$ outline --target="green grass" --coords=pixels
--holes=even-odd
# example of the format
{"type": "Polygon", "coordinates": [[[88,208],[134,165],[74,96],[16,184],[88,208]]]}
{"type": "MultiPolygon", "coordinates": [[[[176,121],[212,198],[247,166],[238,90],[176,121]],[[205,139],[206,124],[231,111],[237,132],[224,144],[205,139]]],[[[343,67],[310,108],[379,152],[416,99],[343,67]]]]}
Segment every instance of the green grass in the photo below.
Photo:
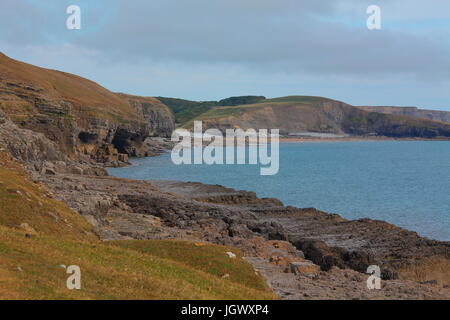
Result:
{"type": "Polygon", "coordinates": [[[170,108],[174,114],[176,123],[181,126],[186,127],[194,120],[202,118],[203,120],[205,116],[215,117],[215,115],[219,116],[223,116],[232,111],[228,111],[228,107],[238,106],[252,104],[265,101],[265,97],[261,96],[241,96],[237,97],[232,97],[220,100],[221,101],[193,101],[181,99],[162,97],[158,97],[158,99],[170,108]]]}
{"type": "Polygon", "coordinates": [[[89,223],[80,215],[72,211],[64,204],[50,198],[47,188],[30,181],[22,167],[4,153],[0,151],[0,299],[231,299],[277,299],[261,277],[255,274],[253,267],[244,261],[239,250],[223,246],[183,241],[126,241],[100,242],[89,223]],[[66,286],[67,274],[60,265],[78,265],[81,269],[82,290],[69,290],[66,286]],[[237,255],[237,259],[231,259],[225,254],[229,250],[237,255]],[[20,227],[24,222],[33,229],[20,227]]]}
{"type": "Polygon", "coordinates": [[[182,99],[171,98],[163,97],[158,97],[156,98],[169,107],[172,111],[175,117],[175,122],[180,125],[185,123],[208,111],[212,107],[217,105],[217,101],[207,101],[201,102],[182,99]]]}
{"type": "Polygon", "coordinates": [[[297,106],[309,106],[314,103],[328,101],[328,99],[323,98],[319,97],[299,96],[290,96],[292,97],[287,97],[271,99],[261,100],[256,103],[234,106],[215,106],[211,107],[206,111],[187,122],[182,125],[182,127],[187,128],[192,128],[194,120],[201,120],[216,119],[228,117],[233,117],[237,118],[241,116],[248,111],[264,107],[271,107],[275,108],[297,106]]]}
{"type": "Polygon", "coordinates": [[[240,251],[223,246],[202,243],[198,243],[183,241],[114,241],[112,244],[162,258],[179,262],[215,276],[221,277],[228,274],[229,276],[228,281],[243,285],[258,290],[265,290],[266,286],[259,276],[255,274],[253,268],[243,260],[240,251]],[[237,254],[237,259],[230,259],[225,253],[229,251],[237,254]]]}
{"type": "MultiPolygon", "coordinates": [[[[28,239],[23,232],[0,226],[0,289],[0,299],[275,299],[274,295],[263,285],[262,279],[257,279],[253,287],[223,278],[196,265],[196,257],[187,263],[177,258],[171,259],[140,250],[134,250],[132,245],[105,243],[95,243],[65,240],[61,237],[40,235],[28,239]],[[65,285],[68,276],[60,265],[78,265],[81,269],[82,290],[68,290],[65,285]]],[[[218,252],[225,256],[224,248],[217,249],[213,246],[192,248],[190,243],[183,243],[167,241],[159,241],[169,253],[173,245],[176,252],[184,245],[194,255],[214,257],[218,252]]],[[[237,269],[236,273],[254,273],[241,259],[229,262],[229,269],[237,269]]],[[[226,268],[220,258],[211,263],[211,269],[226,268]]]]}
{"type": "Polygon", "coordinates": [[[322,97],[310,96],[285,96],[287,97],[283,97],[264,100],[263,103],[273,103],[273,102],[277,103],[281,102],[302,103],[306,103],[308,104],[322,102],[333,101],[333,100],[326,98],[322,97]]]}
{"type": "Polygon", "coordinates": [[[65,237],[71,239],[83,239],[94,240],[97,238],[88,222],[81,216],[71,210],[64,204],[48,197],[48,190],[41,185],[29,181],[26,173],[17,163],[13,161],[4,153],[0,153],[0,225],[8,227],[17,227],[26,222],[38,232],[46,234],[64,234],[65,237]]]}
{"type": "MultiPolygon", "coordinates": [[[[97,117],[109,120],[109,116],[110,112],[120,118],[138,121],[140,117],[127,101],[123,99],[118,95],[87,79],[71,74],[43,68],[41,68],[12,59],[0,53],[0,74],[7,75],[9,82],[21,84],[24,83],[39,90],[39,95],[41,95],[46,99],[58,101],[64,100],[71,103],[73,108],[74,113],[83,116],[83,107],[88,106],[94,110],[97,117]]],[[[16,101],[5,100],[5,104],[23,103],[21,95],[30,95],[22,88],[18,87],[11,90],[15,96],[16,101]]],[[[30,112],[35,112],[34,108],[30,112]]]]}

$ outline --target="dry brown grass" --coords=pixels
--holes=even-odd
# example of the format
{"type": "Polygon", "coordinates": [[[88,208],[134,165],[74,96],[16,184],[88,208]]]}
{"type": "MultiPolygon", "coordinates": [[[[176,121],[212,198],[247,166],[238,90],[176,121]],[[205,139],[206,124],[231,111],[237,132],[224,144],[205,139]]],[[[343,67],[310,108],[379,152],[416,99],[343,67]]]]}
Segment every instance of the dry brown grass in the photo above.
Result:
{"type": "Polygon", "coordinates": [[[438,256],[428,258],[424,259],[417,264],[406,267],[399,270],[400,278],[404,280],[410,280],[420,282],[433,281],[433,280],[437,281],[439,285],[450,285],[450,260],[448,257],[438,256]]]}
{"type": "MultiPolygon", "coordinates": [[[[0,289],[0,299],[228,299],[276,299],[273,293],[265,286],[262,278],[256,279],[252,286],[225,279],[213,272],[197,267],[192,260],[188,263],[128,248],[124,248],[107,243],[67,240],[61,237],[41,235],[26,238],[24,232],[0,226],[0,289]],[[68,290],[66,286],[67,273],[60,265],[78,265],[81,269],[82,290],[68,290]]],[[[172,245],[177,250],[183,245],[190,249],[192,255],[215,254],[217,248],[213,246],[192,248],[190,243],[168,242],[160,241],[168,251],[172,245]]],[[[245,272],[249,278],[254,274],[253,269],[241,260],[229,261],[230,269],[239,269],[229,273],[239,275],[245,272]]],[[[211,268],[218,269],[224,261],[212,260],[211,268]]],[[[227,248],[219,248],[220,256],[229,259],[222,250],[231,250],[227,248]]]]}
{"type": "Polygon", "coordinates": [[[50,198],[48,189],[43,186],[32,182],[28,179],[27,174],[20,165],[15,162],[5,152],[0,152],[0,225],[15,228],[19,228],[24,222],[39,233],[50,235],[64,235],[64,238],[81,240],[98,241],[92,227],[83,217],[69,209],[65,204],[50,198]]]}
{"type": "MultiPolygon", "coordinates": [[[[72,74],[38,67],[12,59],[8,57],[0,52],[0,73],[7,81],[3,81],[6,85],[9,83],[14,84],[26,85],[45,92],[45,97],[53,99],[58,101],[63,100],[72,102],[75,112],[81,115],[86,115],[95,116],[112,120],[120,119],[123,120],[139,120],[138,114],[125,99],[92,81],[72,74]]],[[[14,91],[17,95],[4,97],[5,104],[9,105],[8,108],[19,108],[26,108],[26,101],[17,100],[21,93],[24,93],[22,88],[11,86],[10,89],[14,91]]],[[[22,112],[29,113],[33,111],[22,110],[22,112]]]]}
{"type": "Polygon", "coordinates": [[[64,204],[48,197],[48,189],[30,181],[22,167],[0,150],[0,299],[224,299],[229,300],[252,299],[277,299],[261,277],[255,274],[253,267],[241,259],[241,254],[235,249],[223,246],[209,245],[198,246],[191,242],[179,241],[128,241],[102,242],[97,239],[91,227],[83,217],[72,211],[64,204]],[[66,286],[67,275],[61,265],[79,265],[82,273],[82,290],[69,290],[66,286]],[[237,253],[238,259],[230,259],[226,254],[227,250],[237,253]],[[21,223],[26,223],[38,233],[20,227],[21,223]]]}

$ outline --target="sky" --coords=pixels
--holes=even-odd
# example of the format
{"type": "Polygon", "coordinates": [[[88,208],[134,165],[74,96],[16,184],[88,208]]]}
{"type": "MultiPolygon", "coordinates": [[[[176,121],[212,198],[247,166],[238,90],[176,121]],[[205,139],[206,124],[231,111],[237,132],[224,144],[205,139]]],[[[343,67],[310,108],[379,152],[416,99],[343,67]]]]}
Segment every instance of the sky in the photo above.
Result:
{"type": "Polygon", "coordinates": [[[311,95],[328,97],[356,105],[388,105],[409,106],[450,111],[450,0],[165,0],[0,0],[0,51],[13,58],[43,67],[74,73],[92,80],[113,91],[148,96],[165,96],[205,101],[240,95],[263,95],[267,97],[294,95],[311,95]],[[78,5],[81,10],[81,30],[68,30],[66,8],[71,5],[78,5]],[[381,30],[367,29],[367,7],[376,4],[381,8],[381,30]]]}

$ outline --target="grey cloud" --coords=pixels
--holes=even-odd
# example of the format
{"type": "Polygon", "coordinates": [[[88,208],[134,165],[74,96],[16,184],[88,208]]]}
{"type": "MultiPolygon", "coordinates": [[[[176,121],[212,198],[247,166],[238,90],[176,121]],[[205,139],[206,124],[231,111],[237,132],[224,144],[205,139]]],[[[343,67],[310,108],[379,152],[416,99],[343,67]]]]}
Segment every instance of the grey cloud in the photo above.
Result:
{"type": "Polygon", "coordinates": [[[357,27],[326,20],[340,13],[337,8],[338,1],[320,1],[230,0],[226,1],[208,0],[175,1],[170,0],[123,2],[117,15],[110,23],[109,27],[90,35],[79,39],[79,45],[97,49],[118,60],[131,59],[175,60],[191,63],[233,63],[261,70],[277,70],[287,72],[317,72],[327,74],[405,73],[419,77],[438,78],[446,77],[450,69],[450,46],[433,39],[432,35],[418,35],[390,30],[368,31],[365,26],[366,14],[362,10],[357,27]]]}
{"type": "Polygon", "coordinates": [[[0,0],[0,45],[22,60],[83,75],[99,82],[114,90],[157,95],[161,94],[213,99],[238,94],[263,94],[269,96],[304,93],[326,95],[350,102],[363,104],[367,96],[371,102],[405,104],[428,101],[441,105],[448,104],[449,95],[450,55],[449,29],[436,27],[431,19],[441,19],[449,16],[450,1],[436,0],[437,5],[429,4],[426,8],[416,0],[380,0],[384,22],[382,31],[367,31],[365,9],[373,0],[135,0],[131,1],[111,0],[76,0],[82,10],[83,29],[79,32],[65,29],[65,9],[74,0],[0,0]],[[410,22],[416,28],[408,29],[410,22]]]}

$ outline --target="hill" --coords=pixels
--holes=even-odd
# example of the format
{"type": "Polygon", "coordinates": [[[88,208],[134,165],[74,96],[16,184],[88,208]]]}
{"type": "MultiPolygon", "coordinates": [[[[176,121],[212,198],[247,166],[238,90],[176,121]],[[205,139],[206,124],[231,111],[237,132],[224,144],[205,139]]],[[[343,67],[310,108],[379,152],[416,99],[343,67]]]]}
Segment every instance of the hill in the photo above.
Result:
{"type": "Polygon", "coordinates": [[[218,128],[223,129],[240,127],[244,129],[251,128],[259,129],[266,128],[279,128],[281,134],[292,134],[308,132],[340,134],[380,136],[403,138],[423,138],[450,137],[450,125],[435,121],[420,119],[399,115],[391,115],[365,111],[342,102],[322,97],[300,96],[291,96],[272,99],[265,99],[256,103],[234,106],[218,106],[212,107],[195,118],[183,124],[184,127],[191,128],[193,120],[202,120],[205,128],[218,128]]]}
{"type": "Polygon", "coordinates": [[[174,114],[176,123],[179,125],[182,125],[189,121],[206,112],[216,106],[233,106],[249,104],[256,103],[266,99],[262,96],[239,96],[237,97],[232,97],[220,100],[221,101],[202,101],[200,102],[181,99],[162,97],[158,97],[158,99],[169,107],[170,107],[174,114]]]}
{"type": "Polygon", "coordinates": [[[169,108],[156,99],[148,97],[138,97],[114,93],[89,80],[67,73],[38,67],[14,60],[0,53],[0,108],[17,124],[22,127],[45,134],[48,138],[57,143],[61,150],[71,156],[85,154],[101,162],[118,161],[118,149],[123,153],[134,156],[141,156],[145,154],[143,141],[149,136],[155,135],[162,136],[170,135],[174,127],[173,115],[169,108]]]}
{"type": "Polygon", "coordinates": [[[402,115],[414,118],[445,122],[450,123],[450,112],[446,111],[430,110],[420,109],[416,107],[403,107],[381,106],[357,106],[361,109],[367,111],[388,114],[402,115]]]}

